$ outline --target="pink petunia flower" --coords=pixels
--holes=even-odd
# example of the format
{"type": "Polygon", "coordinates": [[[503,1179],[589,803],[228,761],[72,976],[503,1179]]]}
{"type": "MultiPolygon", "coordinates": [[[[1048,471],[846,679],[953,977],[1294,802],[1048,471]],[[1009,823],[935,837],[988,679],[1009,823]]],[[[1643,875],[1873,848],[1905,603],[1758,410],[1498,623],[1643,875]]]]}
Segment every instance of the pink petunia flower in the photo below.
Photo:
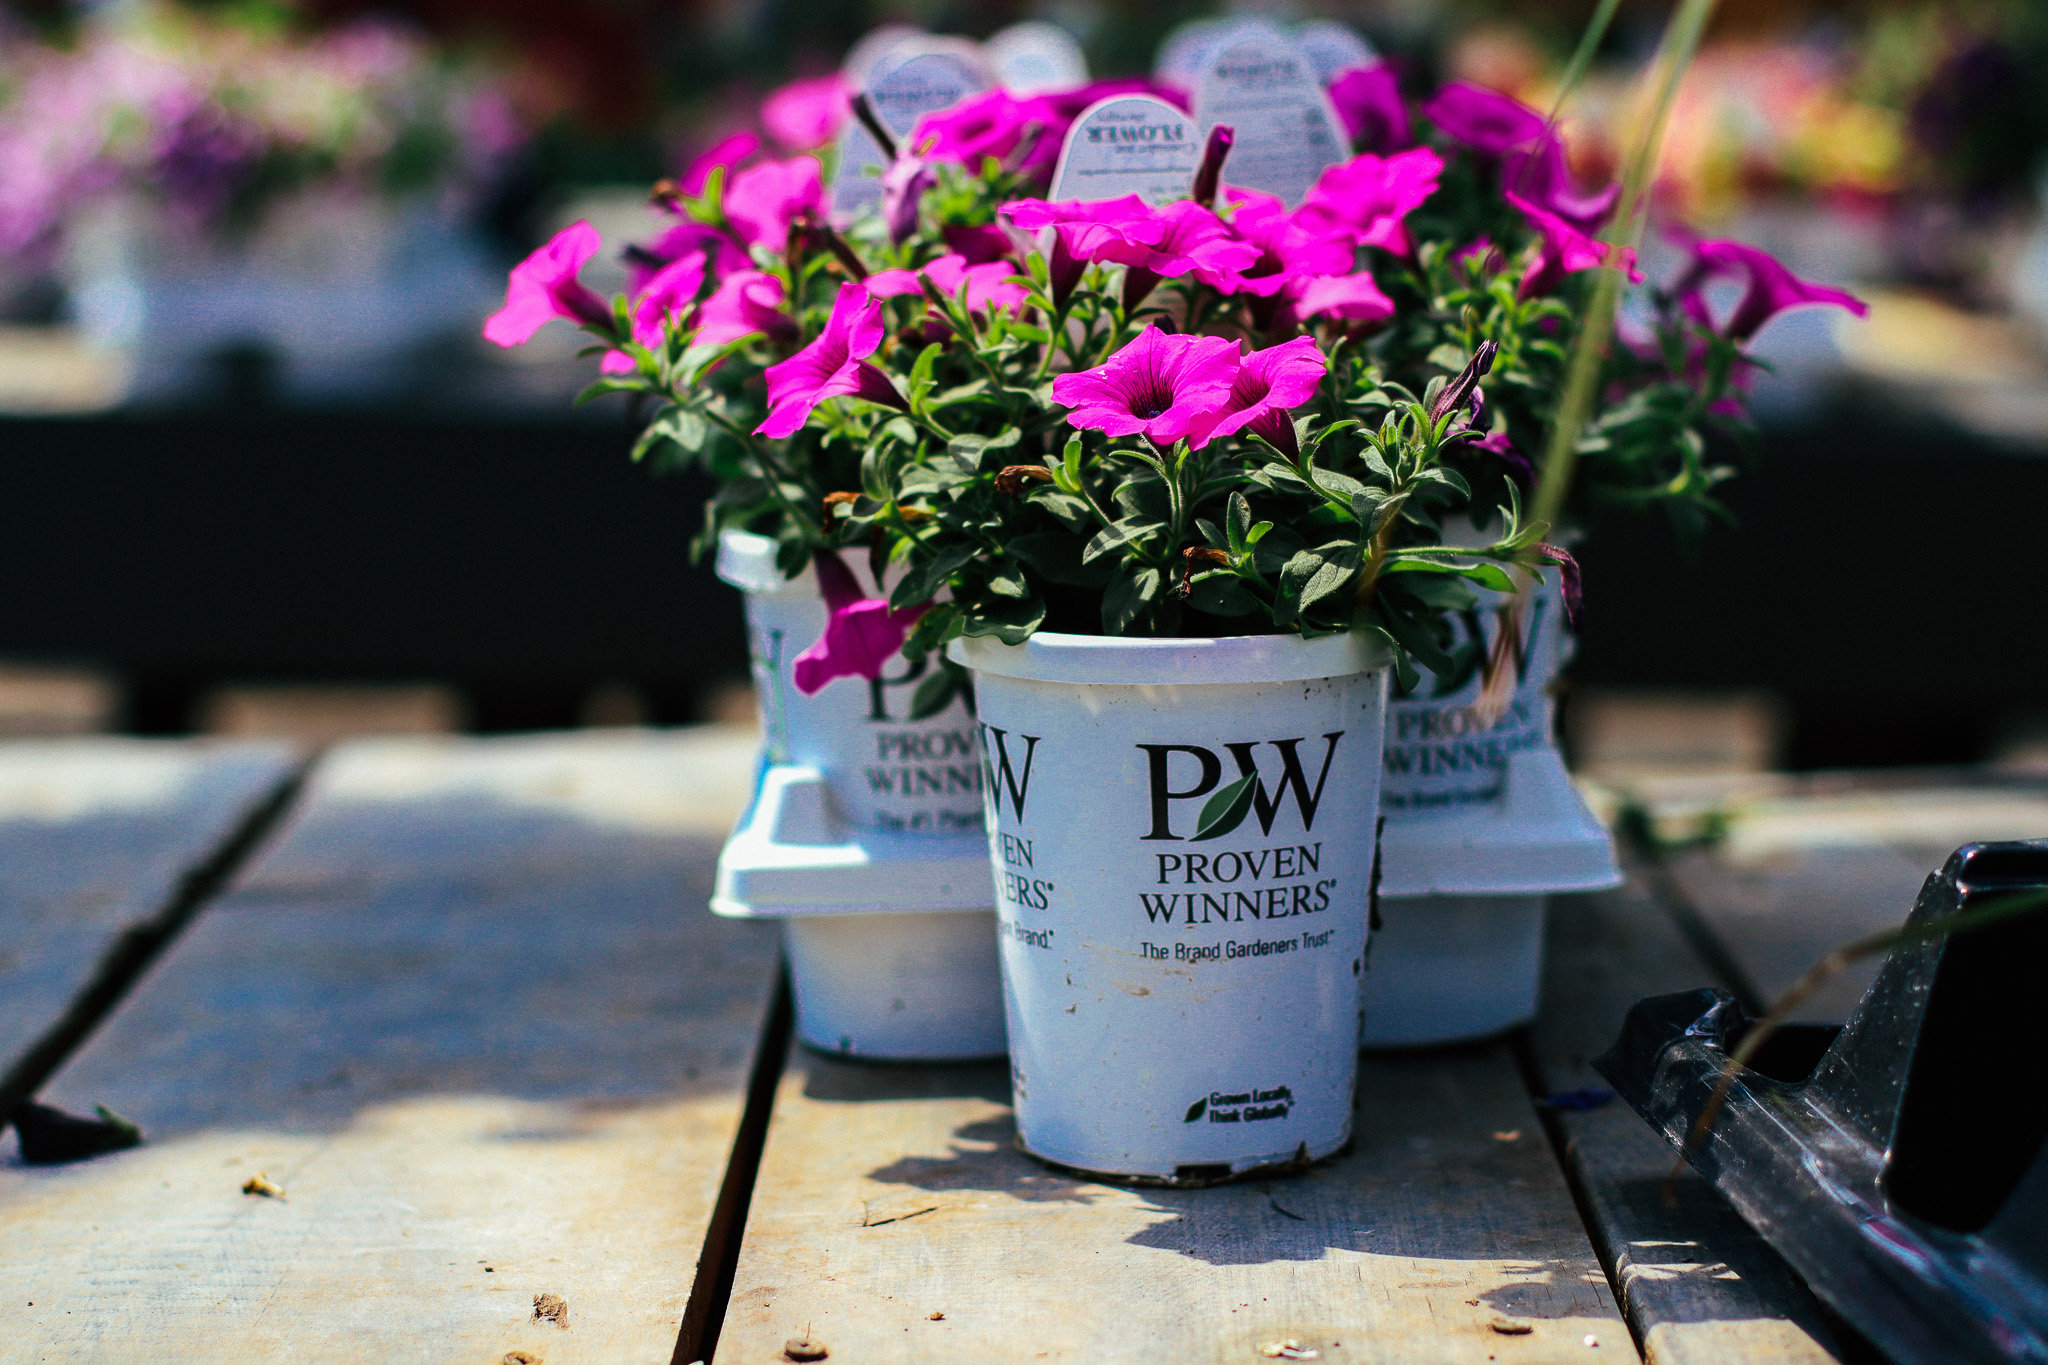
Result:
{"type": "Polygon", "coordinates": [[[880,302],[870,298],[863,284],[850,282],[842,284],[826,327],[810,345],[765,372],[769,406],[768,416],[754,431],[772,438],[786,437],[800,429],[818,403],[837,396],[851,396],[903,409],[905,402],[886,375],[864,359],[878,349],[886,334],[880,302]]]}
{"type": "Polygon", "coordinates": [[[1059,375],[1053,382],[1053,400],[1072,409],[1066,420],[1077,429],[1095,429],[1113,437],[1141,434],[1163,447],[1180,440],[1201,419],[1220,409],[1228,401],[1239,366],[1239,344],[1230,338],[1168,335],[1153,325],[1094,370],[1059,375]]]}
{"type": "Polygon", "coordinates": [[[708,225],[691,221],[681,221],[668,228],[652,244],[628,246],[625,253],[629,269],[629,292],[637,295],[645,289],[654,275],[667,266],[687,256],[701,256],[706,274],[715,279],[746,261],[746,251],[728,235],[708,225]]]}
{"type": "Polygon", "coordinates": [[[981,314],[993,309],[1021,310],[1029,295],[1025,287],[1010,282],[1019,272],[1007,259],[975,265],[959,254],[948,254],[916,268],[874,272],[865,282],[871,297],[884,298],[923,293],[918,276],[925,275],[942,294],[955,298],[964,282],[967,287],[967,308],[981,314]]]}
{"type": "Polygon", "coordinates": [[[1709,327],[1713,325],[1700,287],[1711,277],[1739,274],[1747,276],[1747,288],[1720,331],[1732,340],[1748,340],[1778,313],[1803,306],[1838,306],[1859,317],[1867,316],[1868,306],[1847,291],[1800,279],[1771,254],[1737,241],[1716,239],[1692,241],[1693,264],[1674,290],[1688,314],[1709,327]]]}
{"type": "Polygon", "coordinates": [[[1552,291],[1567,274],[1612,263],[1625,270],[1632,283],[1643,278],[1635,266],[1636,254],[1632,248],[1611,246],[1591,237],[1554,214],[1509,191],[1504,198],[1543,233],[1542,248],[1518,290],[1518,297],[1526,298],[1552,291]]]}
{"type": "Polygon", "coordinates": [[[851,119],[852,86],[841,72],[834,72],[826,76],[789,83],[770,93],[760,109],[761,123],[771,137],[785,149],[793,152],[814,150],[832,142],[851,119]]]}
{"type": "Polygon", "coordinates": [[[1226,189],[1225,199],[1236,206],[1228,225],[1237,238],[1259,249],[1258,260],[1237,271],[1226,292],[1271,298],[1297,276],[1336,275],[1349,271],[1355,263],[1355,248],[1347,236],[1315,233],[1304,227],[1277,196],[1255,190],[1226,189]]]}
{"type": "Polygon", "coordinates": [[[1383,154],[1408,148],[1413,142],[1411,123],[1392,67],[1383,61],[1342,71],[1328,86],[1328,93],[1353,145],[1383,154]]]}
{"type": "MultiPolygon", "coordinates": [[[[680,258],[654,273],[633,301],[633,339],[642,346],[656,348],[664,344],[666,320],[686,314],[693,308],[706,277],[704,255],[695,253],[680,258]]],[[[603,373],[629,373],[635,368],[635,362],[625,352],[614,350],[606,354],[601,364],[603,373]]]]}
{"type": "Polygon", "coordinates": [[[1544,133],[1547,124],[1541,114],[1505,94],[1462,82],[1452,82],[1442,87],[1422,108],[1421,112],[1444,133],[1485,156],[1497,157],[1511,149],[1531,142],[1544,133]]]}
{"type": "Polygon", "coordinates": [[[857,579],[833,550],[821,548],[814,552],[813,567],[829,613],[824,633],[792,661],[792,679],[798,691],[807,696],[817,695],[829,682],[841,677],[877,678],[901,649],[905,639],[927,606],[892,611],[886,599],[864,597],[857,579]]]}
{"type": "Polygon", "coordinates": [[[1125,307],[1133,307],[1150,293],[1159,280],[1190,274],[1219,289],[1228,288],[1238,270],[1254,267],[1261,254],[1258,248],[1235,237],[1213,211],[1191,200],[1178,200],[1157,211],[1153,223],[1161,229],[1155,237],[1149,230],[1141,236],[1108,236],[1088,258],[1127,266],[1124,294],[1125,307]]]}
{"type": "Polygon", "coordinates": [[[742,130],[723,139],[695,158],[685,172],[680,185],[683,194],[693,197],[703,194],[712,170],[723,168],[729,180],[735,168],[757,154],[761,148],[761,140],[754,132],[742,130]]]}
{"type": "Polygon", "coordinates": [[[1533,149],[1509,150],[1501,160],[1501,186],[1589,233],[1600,226],[1612,212],[1620,194],[1620,182],[1610,182],[1604,190],[1589,194],[1579,190],[1567,164],[1564,142],[1552,134],[1541,139],[1533,149]]]}
{"type": "Polygon", "coordinates": [[[1190,449],[1201,449],[1213,439],[1247,429],[1292,455],[1299,452],[1290,411],[1313,398],[1329,366],[1314,339],[1304,336],[1243,356],[1225,406],[1198,420],[1189,433],[1190,449]]]}
{"type": "Polygon", "coordinates": [[[1430,148],[1419,147],[1386,158],[1366,152],[1325,170],[1309,191],[1296,215],[1298,222],[1312,232],[1345,235],[1360,246],[1378,246],[1401,256],[1412,249],[1402,219],[1435,194],[1444,163],[1430,148]]]}
{"type": "Polygon", "coordinates": [[[1319,317],[1360,324],[1378,323],[1394,315],[1395,305],[1381,290],[1368,271],[1349,274],[1317,277],[1296,277],[1286,291],[1286,311],[1297,324],[1302,320],[1319,317]]]}
{"type": "Polygon", "coordinates": [[[1089,262],[1099,258],[1099,252],[1110,243],[1147,245],[1156,243],[1165,235],[1166,225],[1141,197],[1132,194],[1110,201],[1050,201],[1023,198],[1004,205],[1000,211],[1017,229],[1030,234],[1050,229],[1051,240],[1047,263],[1054,306],[1063,308],[1089,262]]]}
{"type": "Polygon", "coordinates": [[[1016,249],[1008,234],[996,225],[966,226],[948,224],[941,228],[941,234],[951,251],[963,257],[969,264],[978,265],[1008,258],[1013,255],[1016,249]]]}
{"type": "Polygon", "coordinates": [[[792,340],[797,332],[796,323],[780,309],[784,298],[782,283],[774,276],[754,269],[727,275],[698,309],[695,343],[717,345],[758,333],[777,340],[792,340]]]}
{"type": "Polygon", "coordinates": [[[802,155],[785,161],[764,161],[739,172],[727,185],[724,207],[728,219],[743,242],[779,252],[786,244],[791,224],[824,217],[826,196],[817,159],[802,155]]]}
{"type": "Polygon", "coordinates": [[[912,153],[930,161],[953,162],[977,170],[986,156],[1005,162],[1019,150],[1028,134],[1034,138],[1016,169],[1034,169],[1057,160],[1061,138],[1045,135],[1058,120],[1043,99],[1018,97],[998,88],[968,98],[943,110],[929,112],[920,117],[906,144],[912,153]]]}
{"type": "Polygon", "coordinates": [[[578,270],[602,249],[601,237],[591,223],[581,220],[567,227],[510,271],[506,305],[484,322],[483,337],[504,348],[524,344],[546,323],[558,317],[609,332],[613,317],[607,303],[577,279],[578,270]]]}

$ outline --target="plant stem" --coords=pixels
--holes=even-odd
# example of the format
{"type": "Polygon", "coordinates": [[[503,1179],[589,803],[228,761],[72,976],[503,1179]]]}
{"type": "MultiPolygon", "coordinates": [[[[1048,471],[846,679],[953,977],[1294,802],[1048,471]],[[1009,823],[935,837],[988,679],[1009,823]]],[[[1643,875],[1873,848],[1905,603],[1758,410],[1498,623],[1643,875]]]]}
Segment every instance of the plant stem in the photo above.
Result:
{"type": "MultiPolygon", "coordinates": [[[[1574,345],[1532,508],[1532,520],[1554,525],[1562,512],[1572,475],[1578,441],[1592,410],[1623,284],[1623,271],[1618,265],[1602,266],[1574,345]]],[[[1656,89],[1652,109],[1628,163],[1617,214],[1607,240],[1617,246],[1633,247],[1641,236],[1648,192],[1677,88],[1694,55],[1716,0],[1681,0],[1661,39],[1651,70],[1656,89]]]]}

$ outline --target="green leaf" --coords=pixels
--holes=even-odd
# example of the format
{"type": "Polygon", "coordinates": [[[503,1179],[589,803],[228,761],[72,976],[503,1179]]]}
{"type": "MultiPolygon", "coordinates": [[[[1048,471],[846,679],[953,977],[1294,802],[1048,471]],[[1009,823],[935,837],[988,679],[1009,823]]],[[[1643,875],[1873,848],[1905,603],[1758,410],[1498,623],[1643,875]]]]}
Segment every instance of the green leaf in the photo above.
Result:
{"type": "Polygon", "coordinates": [[[1140,517],[1126,517],[1096,533],[1083,550],[1081,558],[1083,564],[1091,563],[1116,551],[1138,543],[1166,529],[1164,521],[1140,517]]]}
{"type": "Polygon", "coordinates": [[[1163,582],[1163,573],[1157,568],[1126,563],[1110,582],[1104,594],[1102,609],[1104,633],[1110,635],[1125,635],[1159,595],[1163,582]]]}
{"type": "Polygon", "coordinates": [[[1021,432],[1013,427],[995,436],[969,434],[956,437],[948,443],[947,451],[963,470],[971,473],[980,471],[987,452],[1005,449],[1017,445],[1021,432]]]}
{"type": "Polygon", "coordinates": [[[1081,557],[1081,545],[1073,535],[1051,531],[1040,531],[1015,537],[1004,544],[1007,550],[1042,578],[1053,583],[1072,586],[1099,587],[1107,582],[1115,566],[1110,562],[1099,559],[1091,564],[1084,564],[1081,557]]]}
{"type": "Polygon", "coordinates": [[[928,719],[945,710],[962,689],[961,677],[951,669],[939,666],[919,683],[911,698],[909,719],[914,722],[928,719]]]}
{"type": "Polygon", "coordinates": [[[1242,580],[1233,574],[1219,570],[1192,578],[1186,603],[1188,607],[1214,616],[1231,617],[1248,615],[1260,610],[1262,604],[1245,586],[1242,580]]]}
{"type": "Polygon", "coordinates": [[[1044,622],[1045,606],[1042,600],[1034,596],[1026,599],[1001,599],[963,609],[960,619],[962,634],[968,636],[993,636],[1008,644],[1021,644],[1044,622]]]}
{"type": "Polygon", "coordinates": [[[1206,801],[1198,818],[1196,831],[1190,841],[1199,842],[1222,837],[1230,833],[1240,825],[1252,809],[1258,777],[1256,772],[1244,776],[1220,789],[1206,801]]]}
{"type": "Polygon", "coordinates": [[[1233,491],[1228,497],[1226,522],[1228,530],[1228,546],[1235,553],[1241,553],[1251,544],[1250,535],[1252,517],[1249,504],[1241,492],[1233,491]]]}
{"type": "Polygon", "coordinates": [[[934,597],[950,575],[975,557],[977,548],[971,543],[957,543],[943,547],[930,560],[914,566],[891,594],[891,606],[900,609],[908,609],[924,605],[934,597]]]}
{"type": "Polygon", "coordinates": [[[1306,611],[1317,603],[1338,593],[1352,583],[1362,568],[1362,557],[1358,547],[1351,545],[1345,545],[1333,549],[1315,571],[1302,585],[1299,595],[1299,603],[1302,610],[1306,611]]]}

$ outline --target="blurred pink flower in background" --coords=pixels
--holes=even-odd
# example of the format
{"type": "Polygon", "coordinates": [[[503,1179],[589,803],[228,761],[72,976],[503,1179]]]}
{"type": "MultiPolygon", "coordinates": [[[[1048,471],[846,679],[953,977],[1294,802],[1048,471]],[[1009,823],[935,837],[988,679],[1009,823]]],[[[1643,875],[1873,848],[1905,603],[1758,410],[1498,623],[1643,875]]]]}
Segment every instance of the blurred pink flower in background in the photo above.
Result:
{"type": "Polygon", "coordinates": [[[560,318],[601,328],[610,327],[612,314],[606,302],[579,281],[576,274],[602,247],[600,235],[589,222],[580,220],[555,235],[510,272],[506,305],[484,322],[483,337],[504,348],[524,344],[547,322],[560,318]]]}
{"type": "Polygon", "coordinates": [[[1301,224],[1277,196],[1251,190],[1227,189],[1224,198],[1236,208],[1227,222],[1235,235],[1259,249],[1259,258],[1237,272],[1228,291],[1270,298],[1297,276],[1343,274],[1354,264],[1355,248],[1347,238],[1330,234],[1316,234],[1301,224]]]}
{"type": "Polygon", "coordinates": [[[1296,277],[1287,291],[1287,313],[1296,321],[1316,317],[1325,317],[1344,322],[1369,323],[1382,321],[1394,315],[1395,305],[1380,289],[1369,272],[1317,277],[1296,277]]]}
{"type": "Polygon", "coordinates": [[[743,130],[729,135],[695,158],[686,170],[679,186],[685,195],[696,196],[703,194],[712,170],[724,168],[729,182],[735,168],[759,152],[761,145],[760,137],[750,131],[743,130]]]}
{"type": "Polygon", "coordinates": [[[878,678],[888,662],[899,654],[905,639],[927,606],[892,611],[886,599],[864,597],[857,579],[833,550],[820,548],[813,553],[813,568],[829,613],[823,635],[793,659],[792,682],[806,696],[815,695],[838,677],[878,678]]]}
{"type": "Polygon", "coordinates": [[[761,107],[761,123],[771,138],[790,152],[815,150],[832,142],[851,118],[852,90],[844,75],[836,71],[826,76],[791,82],[770,93],[761,107]]]}
{"type": "Polygon", "coordinates": [[[1503,196],[1542,233],[1542,247],[1517,293],[1523,298],[1549,293],[1567,274],[1612,263],[1623,269],[1633,283],[1643,278],[1635,266],[1636,254],[1632,248],[1615,247],[1591,237],[1567,221],[1510,191],[1503,196]]]}
{"type": "Polygon", "coordinates": [[[1411,247],[1401,220],[1435,193],[1443,167],[1442,157],[1429,148],[1419,147],[1385,158],[1367,152],[1325,170],[1309,191],[1295,217],[1310,232],[1343,234],[1360,246],[1377,246],[1405,256],[1411,247]]]}
{"type": "Polygon", "coordinates": [[[744,242],[776,251],[784,249],[791,224],[824,217],[826,199],[819,163],[813,156],[799,156],[783,161],[762,161],[737,173],[728,183],[724,205],[728,220],[744,242]]]}
{"type": "Polygon", "coordinates": [[[784,298],[783,286],[778,278],[758,270],[742,270],[726,276],[698,309],[695,341],[699,344],[720,345],[758,332],[777,340],[792,340],[798,332],[795,323],[781,309],[784,298]]]}

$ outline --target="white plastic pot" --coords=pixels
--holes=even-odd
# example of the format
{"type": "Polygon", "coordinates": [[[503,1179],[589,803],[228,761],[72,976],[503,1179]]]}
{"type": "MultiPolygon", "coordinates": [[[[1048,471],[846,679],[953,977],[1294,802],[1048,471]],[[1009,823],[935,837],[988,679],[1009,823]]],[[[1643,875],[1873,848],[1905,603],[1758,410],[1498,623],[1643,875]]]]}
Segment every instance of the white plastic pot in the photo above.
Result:
{"type": "Polygon", "coordinates": [[[1006,1050],[995,915],[985,910],[792,917],[785,922],[785,952],[791,975],[798,1038],[809,1047],[837,1054],[883,1060],[962,1060],[999,1056],[1006,1050]]]}
{"type": "MultiPolygon", "coordinates": [[[[717,575],[744,592],[751,660],[768,762],[812,767],[824,775],[838,813],[852,826],[910,833],[978,833],[982,827],[981,767],[974,721],[959,697],[938,715],[919,721],[908,720],[912,695],[928,667],[900,661],[879,679],[839,678],[810,698],[797,692],[792,677],[793,660],[823,634],[827,613],[812,568],[793,579],[784,578],[775,563],[776,542],[759,535],[728,531],[721,536],[717,575]]],[[[861,554],[844,556],[865,592],[880,596],[861,554]]]]}
{"type": "Polygon", "coordinates": [[[1554,745],[1550,686],[1570,652],[1561,607],[1560,574],[1554,568],[1526,597],[1519,610],[1518,648],[1496,649],[1512,610],[1513,594],[1483,592],[1481,605],[1452,619],[1460,644],[1477,636],[1484,644],[1484,657],[1516,672],[1517,680],[1506,708],[1491,724],[1479,705],[1487,671],[1484,663],[1457,688],[1438,694],[1439,680],[1425,669],[1418,687],[1389,701],[1382,800],[1389,821],[1448,817],[1473,807],[1498,804],[1503,792],[1509,758],[1517,752],[1554,745]]]}
{"type": "MultiPolygon", "coordinates": [[[[823,632],[827,613],[811,570],[789,581],[776,569],[771,539],[730,531],[721,539],[718,572],[744,592],[765,752],[755,799],[721,852],[711,909],[725,917],[782,919],[800,1040],[823,1051],[878,1060],[939,1061],[997,1056],[1004,1052],[1004,1021],[990,875],[982,831],[978,736],[962,701],[925,722],[905,719],[920,673],[904,665],[877,683],[839,678],[810,698],[795,691],[792,660],[823,632]]],[[[869,592],[875,587],[855,555],[848,564],[869,592]]]]}
{"type": "Polygon", "coordinates": [[[989,776],[989,822],[1019,1142],[1033,1155],[1090,1173],[1192,1185],[1336,1152],[1350,1134],[1383,730],[1386,657],[1363,636],[1261,636],[1208,640],[1131,640],[1041,633],[1019,647],[984,639],[955,641],[952,657],[973,668],[989,776]]]}
{"type": "Polygon", "coordinates": [[[1517,751],[1507,761],[1502,798],[1496,804],[1468,806],[1447,817],[1386,822],[1382,841],[1380,919],[1365,977],[1362,1046],[1380,1048],[1441,1044],[1490,1036],[1534,1020],[1542,963],[1544,909],[1549,893],[1600,891],[1621,882],[1610,837],[1573,787],[1554,746],[1517,751]]]}
{"type": "Polygon", "coordinates": [[[1370,964],[1364,979],[1363,1045],[1370,1048],[1413,1047],[1488,1037],[1532,1021],[1537,1011],[1546,898],[1542,895],[1381,897],[1379,927],[1372,936],[1370,964]]]}

